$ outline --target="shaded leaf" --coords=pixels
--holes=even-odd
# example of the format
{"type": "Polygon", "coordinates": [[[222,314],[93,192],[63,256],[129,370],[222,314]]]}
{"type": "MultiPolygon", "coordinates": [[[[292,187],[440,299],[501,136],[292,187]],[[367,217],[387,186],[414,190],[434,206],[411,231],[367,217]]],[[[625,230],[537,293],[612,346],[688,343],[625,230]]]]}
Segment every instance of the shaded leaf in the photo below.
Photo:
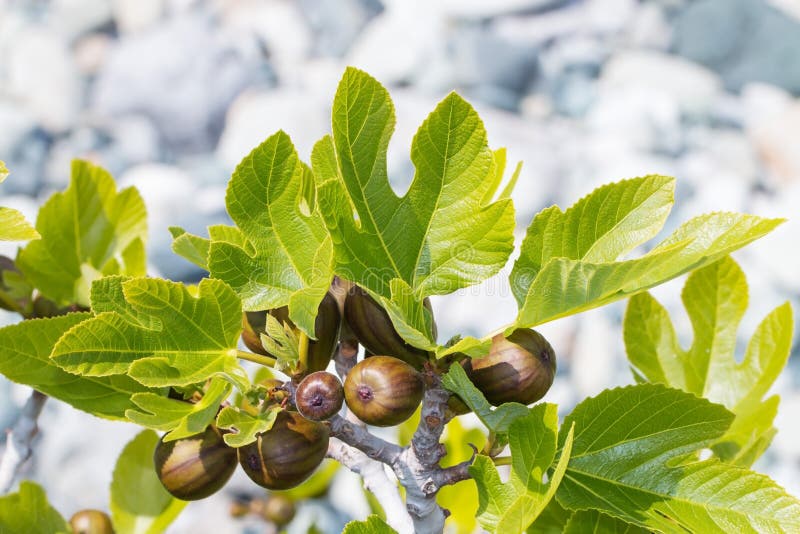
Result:
{"type": "Polygon", "coordinates": [[[443,386],[460,397],[490,431],[499,434],[507,433],[511,424],[518,418],[525,417],[529,414],[529,409],[524,405],[517,403],[506,403],[496,408],[492,407],[482,394],[469,379],[461,365],[452,365],[447,374],[443,375],[442,382],[443,386]]]}
{"type": "Polygon", "coordinates": [[[161,431],[169,431],[164,437],[164,441],[171,441],[191,436],[202,432],[214,421],[221,403],[230,395],[231,387],[226,381],[220,378],[212,379],[203,396],[198,402],[194,403],[151,393],[142,393],[134,395],[131,400],[138,408],[126,410],[126,415],[128,419],[137,424],[161,431]]]}
{"type": "Polygon", "coordinates": [[[371,515],[364,521],[352,521],[348,523],[343,530],[343,534],[396,534],[396,531],[376,515],[371,515]]]}
{"type": "Polygon", "coordinates": [[[217,418],[217,427],[230,430],[233,432],[224,434],[223,438],[226,444],[232,447],[241,447],[256,441],[258,434],[269,430],[272,426],[276,417],[280,410],[272,409],[262,413],[252,414],[246,411],[233,407],[227,407],[221,410],[217,418]]]}
{"type": "Polygon", "coordinates": [[[89,313],[75,313],[53,318],[26,320],[0,329],[0,346],[4,349],[0,361],[0,372],[10,380],[33,387],[39,391],[69,404],[76,408],[98,416],[110,419],[126,419],[125,411],[134,407],[130,396],[152,391],[126,376],[86,377],[67,373],[50,360],[50,352],[60,337],[75,326],[92,318],[89,313]]]}
{"type": "Polygon", "coordinates": [[[0,532],[4,533],[49,534],[69,534],[71,530],[64,518],[49,504],[45,492],[38,484],[28,481],[21,481],[18,492],[0,497],[0,532]]]}
{"type": "Polygon", "coordinates": [[[516,419],[511,425],[509,432],[509,443],[511,451],[512,467],[509,483],[502,483],[496,468],[490,458],[482,455],[477,457],[470,471],[478,487],[479,500],[478,519],[482,527],[495,533],[523,532],[533,523],[555,494],[567,468],[572,444],[572,429],[568,434],[559,460],[547,483],[543,483],[543,477],[555,458],[558,433],[557,406],[550,404],[540,404],[533,407],[527,416],[516,419]]]}
{"type": "Polygon", "coordinates": [[[564,534],[646,534],[650,531],[604,514],[596,510],[586,510],[577,512],[573,514],[563,531],[564,534]]]}
{"type": "Polygon", "coordinates": [[[562,445],[567,439],[565,428],[574,423],[575,432],[571,458],[557,495],[560,504],[572,510],[594,509],[642,527],[668,532],[764,532],[797,531],[800,526],[800,503],[767,477],[717,460],[694,461],[691,454],[712,444],[724,434],[733,420],[733,415],[722,406],[681,391],[654,384],[640,384],[606,391],[580,403],[564,421],[559,439],[562,445]]]}
{"type": "Polygon", "coordinates": [[[159,479],[153,466],[153,455],[159,439],[155,432],[145,429],[126,445],[119,457],[113,472],[111,487],[111,501],[110,506],[115,530],[120,533],[131,534],[157,534],[165,531],[188,503],[171,496],[164,488],[159,479]]]}

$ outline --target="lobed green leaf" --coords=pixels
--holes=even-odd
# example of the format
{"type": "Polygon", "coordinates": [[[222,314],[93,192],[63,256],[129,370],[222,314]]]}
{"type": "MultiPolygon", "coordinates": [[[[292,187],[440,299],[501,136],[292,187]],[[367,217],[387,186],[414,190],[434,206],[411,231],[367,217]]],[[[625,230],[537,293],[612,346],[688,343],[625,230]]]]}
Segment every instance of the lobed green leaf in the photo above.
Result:
{"type": "MultiPolygon", "coordinates": [[[[106,298],[113,301],[114,311],[104,311],[72,328],[56,343],[51,355],[52,360],[67,371],[86,376],[105,376],[126,374],[144,385],[158,387],[196,384],[220,375],[245,390],[249,388],[249,380],[237,360],[237,345],[242,326],[241,303],[233,290],[222,281],[211,279],[201,280],[195,297],[184,285],[165,280],[140,278],[121,281],[121,291],[111,298],[105,293],[106,298]]],[[[105,310],[111,305],[106,303],[100,309],[105,310]]]]}
{"type": "Polygon", "coordinates": [[[113,178],[105,170],[88,162],[76,160],[73,164],[70,184],[66,191],[54,194],[41,208],[37,217],[36,228],[43,239],[30,242],[19,254],[17,264],[22,272],[43,295],[63,305],[76,303],[85,306],[89,306],[89,291],[92,281],[106,275],[120,274],[140,277],[145,274],[145,255],[144,244],[147,235],[146,212],[142,198],[135,189],[130,188],[117,192],[113,178]]]}
{"type": "Polygon", "coordinates": [[[722,459],[748,467],[767,447],[775,432],[772,425],[779,400],[777,396],[762,400],[786,364],[791,350],[794,322],[791,306],[787,302],[774,310],[758,325],[740,364],[735,357],[737,330],[747,306],[748,290],[745,275],[733,259],[726,257],[715,263],[690,273],[681,296],[694,329],[694,339],[689,351],[681,348],[667,311],[648,293],[640,294],[631,299],[625,315],[624,332],[627,354],[638,376],[645,380],[682,389],[724,405],[737,416],[729,430],[713,448],[722,459]]]}
{"type": "MultiPolygon", "coordinates": [[[[514,211],[511,200],[489,201],[497,175],[493,153],[488,146],[485,129],[474,109],[455,93],[448,95],[425,120],[412,141],[411,158],[417,170],[408,192],[401,198],[392,191],[387,175],[386,152],[395,122],[393,104],[385,88],[368,74],[348,67],[339,85],[333,104],[333,135],[319,141],[312,152],[312,164],[318,185],[318,202],[334,244],[337,274],[364,287],[375,296],[397,302],[399,297],[392,290],[390,283],[398,278],[410,289],[417,303],[429,295],[444,294],[478,283],[495,274],[505,263],[513,248],[514,211]]],[[[401,308],[399,315],[425,337],[424,324],[412,320],[413,311],[401,308]]]]}
{"type": "MultiPolygon", "coordinates": [[[[288,134],[279,131],[253,150],[237,167],[229,183],[226,199],[229,214],[240,230],[246,243],[234,243],[228,240],[212,238],[207,255],[211,275],[228,283],[240,295],[245,311],[257,311],[289,305],[289,314],[294,323],[308,335],[315,339],[314,324],[318,307],[332,280],[333,250],[323,221],[313,202],[313,179],[310,169],[300,161],[288,134]]],[[[183,242],[176,242],[176,247],[188,248],[183,242]]],[[[195,239],[194,248],[201,246],[195,239]]]]}

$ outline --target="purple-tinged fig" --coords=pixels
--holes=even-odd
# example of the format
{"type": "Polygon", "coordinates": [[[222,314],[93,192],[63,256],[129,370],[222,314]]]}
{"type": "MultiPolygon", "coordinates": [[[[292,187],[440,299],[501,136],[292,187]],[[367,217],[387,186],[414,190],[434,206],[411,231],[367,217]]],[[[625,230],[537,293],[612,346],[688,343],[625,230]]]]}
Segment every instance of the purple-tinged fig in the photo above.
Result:
{"type": "Polygon", "coordinates": [[[76,512],[70,519],[69,524],[74,534],[114,534],[113,526],[110,517],[103,511],[92,509],[87,509],[76,512]]]}
{"type": "Polygon", "coordinates": [[[282,490],[297,486],[310,476],[323,460],[327,451],[330,431],[327,425],[306,419],[297,412],[281,411],[277,416],[272,427],[268,430],[258,435],[256,441],[238,449],[239,462],[246,474],[257,484],[270,490],[282,490]]]}
{"type": "MultiPolygon", "coordinates": [[[[431,358],[428,352],[408,344],[395,329],[388,314],[383,307],[370,296],[366,291],[359,287],[353,286],[345,301],[344,308],[345,322],[368,353],[392,356],[402,360],[419,370],[431,358]]],[[[431,311],[430,301],[426,298],[423,303],[426,308],[431,311]]],[[[436,326],[434,321],[433,326],[433,337],[436,337],[436,326]]]]}
{"type": "Polygon", "coordinates": [[[367,358],[356,364],[346,377],[344,385],[345,400],[349,409],[360,419],[368,424],[376,426],[394,426],[408,419],[414,412],[422,400],[424,389],[422,375],[408,363],[394,357],[380,355],[367,358]]]}
{"type": "Polygon", "coordinates": [[[295,403],[299,413],[308,419],[316,421],[326,420],[339,412],[343,404],[344,398],[343,387],[338,377],[325,371],[318,371],[305,377],[300,383],[295,392],[295,403]]]}
{"type": "Polygon", "coordinates": [[[211,495],[223,487],[236,469],[236,450],[225,444],[220,430],[211,424],[203,433],[188,437],[166,442],[162,438],[157,445],[154,454],[154,460],[156,472],[165,489],[176,498],[187,501],[203,499],[211,495]]]}
{"type": "Polygon", "coordinates": [[[543,397],[552,385],[556,371],[556,357],[552,346],[541,334],[531,329],[518,329],[505,338],[501,333],[493,337],[491,347],[488,355],[480,358],[466,359],[463,364],[468,376],[491,404],[496,406],[508,402],[515,402],[527,405],[537,401],[543,397]]]}

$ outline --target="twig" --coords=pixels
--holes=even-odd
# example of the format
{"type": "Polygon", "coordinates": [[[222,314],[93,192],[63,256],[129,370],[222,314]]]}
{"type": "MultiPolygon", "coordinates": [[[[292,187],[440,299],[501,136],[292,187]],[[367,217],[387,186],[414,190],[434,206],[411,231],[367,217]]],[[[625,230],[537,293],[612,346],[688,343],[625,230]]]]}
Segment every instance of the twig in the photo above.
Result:
{"type": "Polygon", "coordinates": [[[360,475],[367,490],[373,493],[384,509],[387,523],[400,534],[410,534],[414,532],[414,526],[410,515],[405,512],[405,507],[395,482],[389,479],[384,468],[384,464],[370,458],[359,450],[333,437],[329,443],[327,456],[337,461],[355,473],[360,475]]]}
{"type": "Polygon", "coordinates": [[[34,390],[21,411],[20,417],[12,428],[8,430],[6,449],[0,462],[0,495],[5,494],[11,489],[17,474],[22,465],[32,454],[31,443],[38,430],[37,420],[47,399],[46,395],[34,390]]]}
{"type": "Polygon", "coordinates": [[[400,446],[386,441],[370,433],[364,428],[348,421],[339,415],[336,415],[329,420],[331,431],[331,435],[351,446],[356,448],[364,453],[369,457],[373,459],[391,466],[395,463],[400,456],[403,450],[400,446]]]}

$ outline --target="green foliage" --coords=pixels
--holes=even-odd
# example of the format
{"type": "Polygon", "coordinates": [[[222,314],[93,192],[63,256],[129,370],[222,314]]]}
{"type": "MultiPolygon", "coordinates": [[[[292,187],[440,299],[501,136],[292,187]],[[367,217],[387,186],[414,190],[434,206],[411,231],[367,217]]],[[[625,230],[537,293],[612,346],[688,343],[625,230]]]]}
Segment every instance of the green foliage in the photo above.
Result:
{"type": "Polygon", "coordinates": [[[183,285],[164,280],[139,278],[121,281],[107,292],[94,291],[92,296],[102,300],[102,311],[68,331],[53,348],[51,358],[65,370],[87,376],[105,376],[126,374],[146,386],[184,386],[201,382],[215,376],[222,376],[246,390],[249,383],[247,376],[238,364],[236,347],[241,330],[241,304],[233,290],[222,281],[206,278],[198,285],[196,297],[183,285]]]}
{"type": "Polygon", "coordinates": [[[460,397],[464,402],[477,416],[490,432],[497,434],[507,434],[511,425],[517,418],[528,416],[529,410],[525,405],[517,403],[506,403],[496,408],[492,407],[481,392],[476,388],[460,365],[453,365],[442,379],[443,386],[460,397]]]}
{"type": "Polygon", "coordinates": [[[48,502],[44,490],[37,484],[24,480],[20,485],[19,492],[0,497],[0,532],[5,533],[48,534],[68,534],[72,531],[64,519],[48,502]]]}
{"type": "Polygon", "coordinates": [[[776,431],[772,425],[779,402],[778,395],[762,400],[784,367],[790,354],[794,322],[791,306],[787,302],[774,310],[760,323],[747,348],[743,361],[737,362],[735,355],[737,329],[747,307],[748,292],[745,274],[731,258],[726,257],[711,265],[693,272],[688,278],[681,296],[694,328],[694,340],[689,350],[681,349],[667,311],[647,292],[630,299],[625,318],[624,336],[628,356],[640,379],[676,387],[722,404],[737,416],[727,433],[712,447],[721,459],[748,467],[765,451],[776,431]]]}
{"type": "Polygon", "coordinates": [[[565,420],[559,436],[559,444],[564,449],[569,440],[567,429],[574,425],[575,430],[570,461],[557,494],[558,503],[572,510],[597,510],[642,527],[667,532],[792,532],[800,530],[800,503],[767,477],[714,459],[698,461],[695,452],[714,444],[726,432],[735,417],[724,407],[681,391],[654,384],[643,384],[605,391],[580,403],[565,420]]]}
{"type": "Polygon", "coordinates": [[[67,373],[53,363],[49,356],[53,347],[61,336],[72,328],[91,318],[89,313],[74,313],[60,317],[30,320],[4,327],[0,331],[0,345],[3,349],[0,359],[0,373],[12,381],[31,386],[44,393],[94,415],[111,419],[125,419],[126,410],[133,408],[132,398],[142,394],[151,395],[148,388],[124,375],[110,376],[79,376],[67,373]]]}
{"type": "Polygon", "coordinates": [[[574,513],[570,518],[563,531],[563,534],[583,534],[591,532],[593,534],[646,534],[650,531],[602,513],[596,510],[587,510],[574,513]]]}
{"type": "Polygon", "coordinates": [[[516,327],[530,327],[561,317],[594,308],[630,296],[712,262],[766,234],[782,223],[783,219],[764,219],[753,216],[728,213],[713,213],[690,219],[645,255],[632,260],[618,260],[623,255],[644,242],[660,230],[673,202],[674,180],[656,175],[601,186],[564,213],[554,206],[539,213],[530,225],[510,278],[511,286],[520,306],[516,327]]]}
{"type": "MultiPolygon", "coordinates": [[[[386,152],[395,122],[393,104],[385,88],[364,72],[348,67],[339,85],[333,104],[333,135],[318,142],[311,154],[314,174],[318,184],[318,201],[334,244],[337,274],[361,285],[380,298],[397,302],[407,293],[420,303],[428,295],[446,294],[482,281],[499,271],[513,249],[514,210],[511,201],[506,199],[493,202],[486,197],[497,174],[493,154],[489,148],[484,127],[475,110],[454,92],[448,95],[427,118],[412,141],[411,158],[416,168],[414,180],[403,198],[396,195],[389,184],[386,166],[386,152]]],[[[401,318],[393,314],[393,321],[402,320],[424,335],[428,335],[421,320],[423,315],[403,307],[401,318]]]]}
{"type": "MultiPolygon", "coordinates": [[[[21,241],[25,240],[36,239],[40,237],[39,233],[33,227],[24,217],[19,211],[10,208],[0,207],[0,241],[21,241]]],[[[3,161],[0,161],[0,184],[6,179],[9,173],[3,161]]]]}
{"type": "Polygon", "coordinates": [[[272,427],[276,417],[280,410],[272,409],[256,414],[252,414],[242,410],[232,407],[226,407],[221,410],[217,419],[217,427],[234,431],[222,436],[226,444],[232,447],[240,447],[254,442],[257,438],[257,434],[267,431],[272,427]]]}
{"type": "Polygon", "coordinates": [[[133,187],[117,192],[113,178],[104,169],[83,161],[73,161],[70,185],[65,192],[55,194],[41,207],[35,227],[43,239],[30,242],[17,257],[17,265],[29,281],[44,295],[60,304],[89,305],[89,291],[91,283],[102,276],[119,274],[134,276],[145,275],[145,254],[144,247],[147,231],[145,206],[139,193],[133,187]]]}
{"type": "Polygon", "coordinates": [[[346,525],[343,531],[343,534],[396,534],[396,531],[376,515],[372,515],[363,521],[352,521],[346,525]]]}
{"type": "Polygon", "coordinates": [[[516,419],[511,425],[509,431],[509,441],[512,465],[510,480],[503,484],[491,458],[479,454],[470,468],[470,473],[477,483],[479,498],[478,520],[483,528],[492,532],[523,532],[532,524],[555,494],[567,468],[572,444],[572,428],[568,433],[563,445],[560,458],[546,484],[542,479],[545,473],[551,466],[555,457],[558,433],[557,407],[552,404],[539,404],[530,410],[528,415],[516,419]]]}
{"type": "Polygon", "coordinates": [[[130,534],[157,534],[163,532],[178,515],[187,503],[173,497],[164,489],[153,468],[153,455],[159,438],[153,431],[145,430],[138,434],[123,450],[117,461],[113,474],[110,493],[111,501],[110,506],[115,532],[130,534]]]}
{"type": "Polygon", "coordinates": [[[314,320],[320,303],[331,282],[333,249],[320,214],[315,209],[313,197],[309,192],[315,190],[310,169],[300,161],[289,137],[283,132],[277,132],[252,151],[237,167],[229,183],[226,199],[228,212],[242,233],[245,243],[234,243],[224,240],[212,240],[208,253],[208,265],[212,276],[224,280],[240,294],[245,311],[254,311],[275,308],[288,304],[290,319],[310,337],[314,338],[314,320]]]}
{"type": "Polygon", "coordinates": [[[129,420],[143,426],[162,431],[169,431],[164,437],[164,441],[171,441],[191,436],[203,432],[206,428],[217,416],[220,404],[228,397],[231,391],[231,387],[224,379],[216,378],[210,381],[200,400],[195,403],[187,402],[185,400],[175,399],[152,393],[141,393],[133,395],[131,400],[138,408],[126,410],[125,415],[129,420]]]}

